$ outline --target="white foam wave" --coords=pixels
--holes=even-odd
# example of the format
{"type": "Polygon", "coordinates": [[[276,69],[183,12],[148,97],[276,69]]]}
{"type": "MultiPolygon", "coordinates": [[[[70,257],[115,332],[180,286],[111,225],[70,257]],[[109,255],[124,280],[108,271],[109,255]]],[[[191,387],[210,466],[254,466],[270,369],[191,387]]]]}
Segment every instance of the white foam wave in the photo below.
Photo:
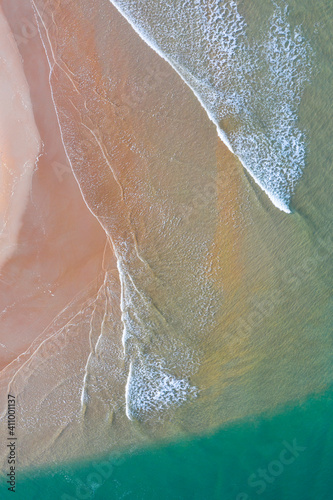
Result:
{"type": "Polygon", "coordinates": [[[193,91],[218,129],[219,136],[232,152],[236,154],[248,172],[279,209],[288,213],[291,196],[305,166],[306,143],[304,133],[298,128],[298,111],[304,87],[311,74],[311,47],[302,35],[300,27],[290,28],[288,9],[284,2],[271,2],[274,11],[269,20],[268,27],[259,26],[257,30],[259,34],[256,40],[247,36],[248,27],[235,0],[203,2],[196,0],[183,2],[147,0],[139,2],[135,0],[111,0],[150,47],[171,64],[193,91]],[[228,125],[232,120],[234,125],[228,125]]]}
{"type": "Polygon", "coordinates": [[[197,396],[198,391],[186,378],[178,378],[170,373],[163,365],[162,361],[147,356],[143,359],[137,358],[131,362],[126,388],[126,415],[131,420],[137,419],[146,421],[152,417],[160,417],[167,409],[176,407],[197,396]]]}
{"type": "MultiPolygon", "coordinates": [[[[200,328],[201,317],[197,318],[195,312],[190,316],[184,315],[183,321],[180,331],[176,332],[164,317],[161,311],[155,307],[154,302],[151,297],[146,294],[143,274],[147,274],[148,269],[139,269],[140,264],[137,259],[131,262],[128,252],[131,248],[123,241],[122,246],[122,256],[118,251],[118,267],[122,292],[121,305],[123,328],[123,336],[122,340],[126,358],[129,362],[129,370],[125,394],[126,398],[126,414],[129,419],[145,422],[152,417],[156,420],[165,419],[165,412],[179,406],[197,394],[197,389],[190,384],[189,379],[198,369],[198,355],[187,344],[186,335],[183,335],[187,328],[200,328]]],[[[206,298],[200,301],[206,303],[206,298]]]]}

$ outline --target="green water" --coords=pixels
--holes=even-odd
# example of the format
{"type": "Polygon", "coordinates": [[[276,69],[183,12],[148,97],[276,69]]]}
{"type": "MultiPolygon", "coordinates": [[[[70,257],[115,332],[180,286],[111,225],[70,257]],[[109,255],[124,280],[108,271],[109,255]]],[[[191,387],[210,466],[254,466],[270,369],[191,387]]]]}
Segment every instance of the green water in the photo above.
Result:
{"type": "MultiPolygon", "coordinates": [[[[332,471],[333,449],[333,392],[332,388],[325,393],[311,398],[299,405],[283,408],[277,415],[268,415],[234,424],[213,435],[175,443],[113,458],[99,458],[90,463],[76,464],[56,469],[18,474],[17,492],[6,494],[0,498],[14,498],[25,500],[115,499],[198,500],[214,499],[239,500],[261,499],[278,500],[327,500],[333,498],[333,478],[332,471]],[[260,479],[260,469],[266,471],[267,475],[260,479]]],[[[3,484],[0,491],[5,492],[3,484]]]]}

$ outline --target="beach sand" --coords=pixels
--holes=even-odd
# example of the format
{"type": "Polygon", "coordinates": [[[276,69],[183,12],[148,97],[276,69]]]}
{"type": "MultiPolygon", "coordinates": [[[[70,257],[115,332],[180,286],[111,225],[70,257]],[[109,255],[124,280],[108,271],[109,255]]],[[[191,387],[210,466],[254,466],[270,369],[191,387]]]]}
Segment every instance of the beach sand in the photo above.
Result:
{"type": "MultiPolygon", "coordinates": [[[[12,62],[25,80],[28,108],[31,116],[29,124],[22,120],[28,149],[23,149],[24,144],[16,124],[21,117],[9,107],[14,126],[11,130],[7,117],[3,129],[4,137],[11,141],[13,152],[8,151],[9,158],[17,158],[18,169],[31,162],[25,174],[19,177],[24,186],[20,187],[13,175],[14,191],[8,185],[8,196],[1,195],[4,206],[9,200],[15,212],[17,221],[8,226],[8,233],[15,243],[13,250],[1,267],[0,307],[1,311],[1,335],[0,370],[21,355],[48,326],[54,318],[68,303],[97,277],[100,272],[106,238],[97,221],[87,209],[71,170],[63,147],[49,87],[49,71],[45,54],[39,36],[31,5],[23,1],[14,3],[4,1],[3,8],[18,44],[17,59],[12,62]],[[36,145],[26,131],[34,133],[37,139],[36,145]]],[[[9,102],[9,98],[2,94],[1,99],[9,102]]]]}

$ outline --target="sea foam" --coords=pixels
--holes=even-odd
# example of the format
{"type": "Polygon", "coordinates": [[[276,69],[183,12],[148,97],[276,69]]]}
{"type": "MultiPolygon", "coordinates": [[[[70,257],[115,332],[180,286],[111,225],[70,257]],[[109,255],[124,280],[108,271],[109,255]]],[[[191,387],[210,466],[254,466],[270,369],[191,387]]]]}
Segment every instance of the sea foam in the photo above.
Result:
{"type": "Polygon", "coordinates": [[[258,185],[265,191],[274,205],[284,212],[290,212],[290,200],[305,165],[306,147],[305,134],[298,126],[298,111],[304,88],[311,75],[311,47],[302,34],[300,27],[292,28],[288,20],[288,8],[284,2],[271,2],[272,14],[266,26],[257,26],[255,38],[248,36],[248,28],[245,18],[240,14],[236,0],[203,2],[196,0],[182,2],[111,0],[143,39],[161,56],[171,64],[193,91],[211,119],[217,127],[220,138],[239,159],[258,185]]]}
{"type": "MultiPolygon", "coordinates": [[[[196,294],[197,304],[192,312],[185,305],[180,311],[174,310],[174,316],[180,320],[179,329],[175,330],[172,324],[172,320],[164,317],[163,310],[156,307],[154,301],[146,294],[147,278],[143,275],[149,273],[149,269],[142,267],[140,271],[140,263],[137,259],[131,260],[132,253],[124,241],[121,245],[122,254],[117,250],[117,264],[121,286],[121,306],[123,329],[123,335],[122,340],[126,359],[129,365],[125,395],[126,405],[126,414],[129,419],[146,422],[152,419],[156,421],[162,420],[176,408],[197,396],[199,390],[191,383],[191,379],[198,369],[199,363],[199,352],[195,352],[189,341],[189,331],[194,330],[198,336],[204,331],[206,323],[212,320],[209,305],[211,299],[209,290],[204,297],[196,294]]],[[[194,290],[201,289],[205,291],[205,272],[198,265],[197,276],[193,276],[191,282],[194,290]]],[[[180,290],[187,295],[185,280],[180,290]]],[[[152,276],[152,282],[157,286],[156,277],[152,276]]],[[[175,296],[180,291],[175,288],[174,292],[175,296]]],[[[188,299],[190,309],[192,301],[188,299]]]]}
{"type": "Polygon", "coordinates": [[[161,418],[164,412],[170,408],[174,408],[197,396],[198,392],[197,388],[190,384],[189,379],[176,377],[164,366],[163,360],[155,359],[150,356],[146,356],[145,359],[138,358],[131,362],[126,388],[126,415],[131,420],[137,419],[146,421],[153,417],[161,418]]]}

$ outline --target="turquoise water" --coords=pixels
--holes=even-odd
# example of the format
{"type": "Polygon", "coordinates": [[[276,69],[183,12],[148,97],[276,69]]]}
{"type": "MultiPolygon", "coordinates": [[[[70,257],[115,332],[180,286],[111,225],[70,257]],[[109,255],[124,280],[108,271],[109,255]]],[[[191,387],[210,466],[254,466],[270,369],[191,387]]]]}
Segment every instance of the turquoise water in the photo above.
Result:
{"type": "MultiPolygon", "coordinates": [[[[333,449],[333,392],[332,388],[325,393],[311,398],[299,405],[286,407],[275,415],[268,415],[234,424],[213,435],[175,443],[108,459],[104,457],[85,464],[72,464],[65,468],[22,474],[18,477],[16,498],[30,500],[111,499],[204,500],[208,499],[231,500],[267,499],[272,500],[290,499],[295,500],[327,500],[333,498],[333,478],[332,471],[333,449]]],[[[0,498],[11,498],[11,493],[0,498]]]]}

